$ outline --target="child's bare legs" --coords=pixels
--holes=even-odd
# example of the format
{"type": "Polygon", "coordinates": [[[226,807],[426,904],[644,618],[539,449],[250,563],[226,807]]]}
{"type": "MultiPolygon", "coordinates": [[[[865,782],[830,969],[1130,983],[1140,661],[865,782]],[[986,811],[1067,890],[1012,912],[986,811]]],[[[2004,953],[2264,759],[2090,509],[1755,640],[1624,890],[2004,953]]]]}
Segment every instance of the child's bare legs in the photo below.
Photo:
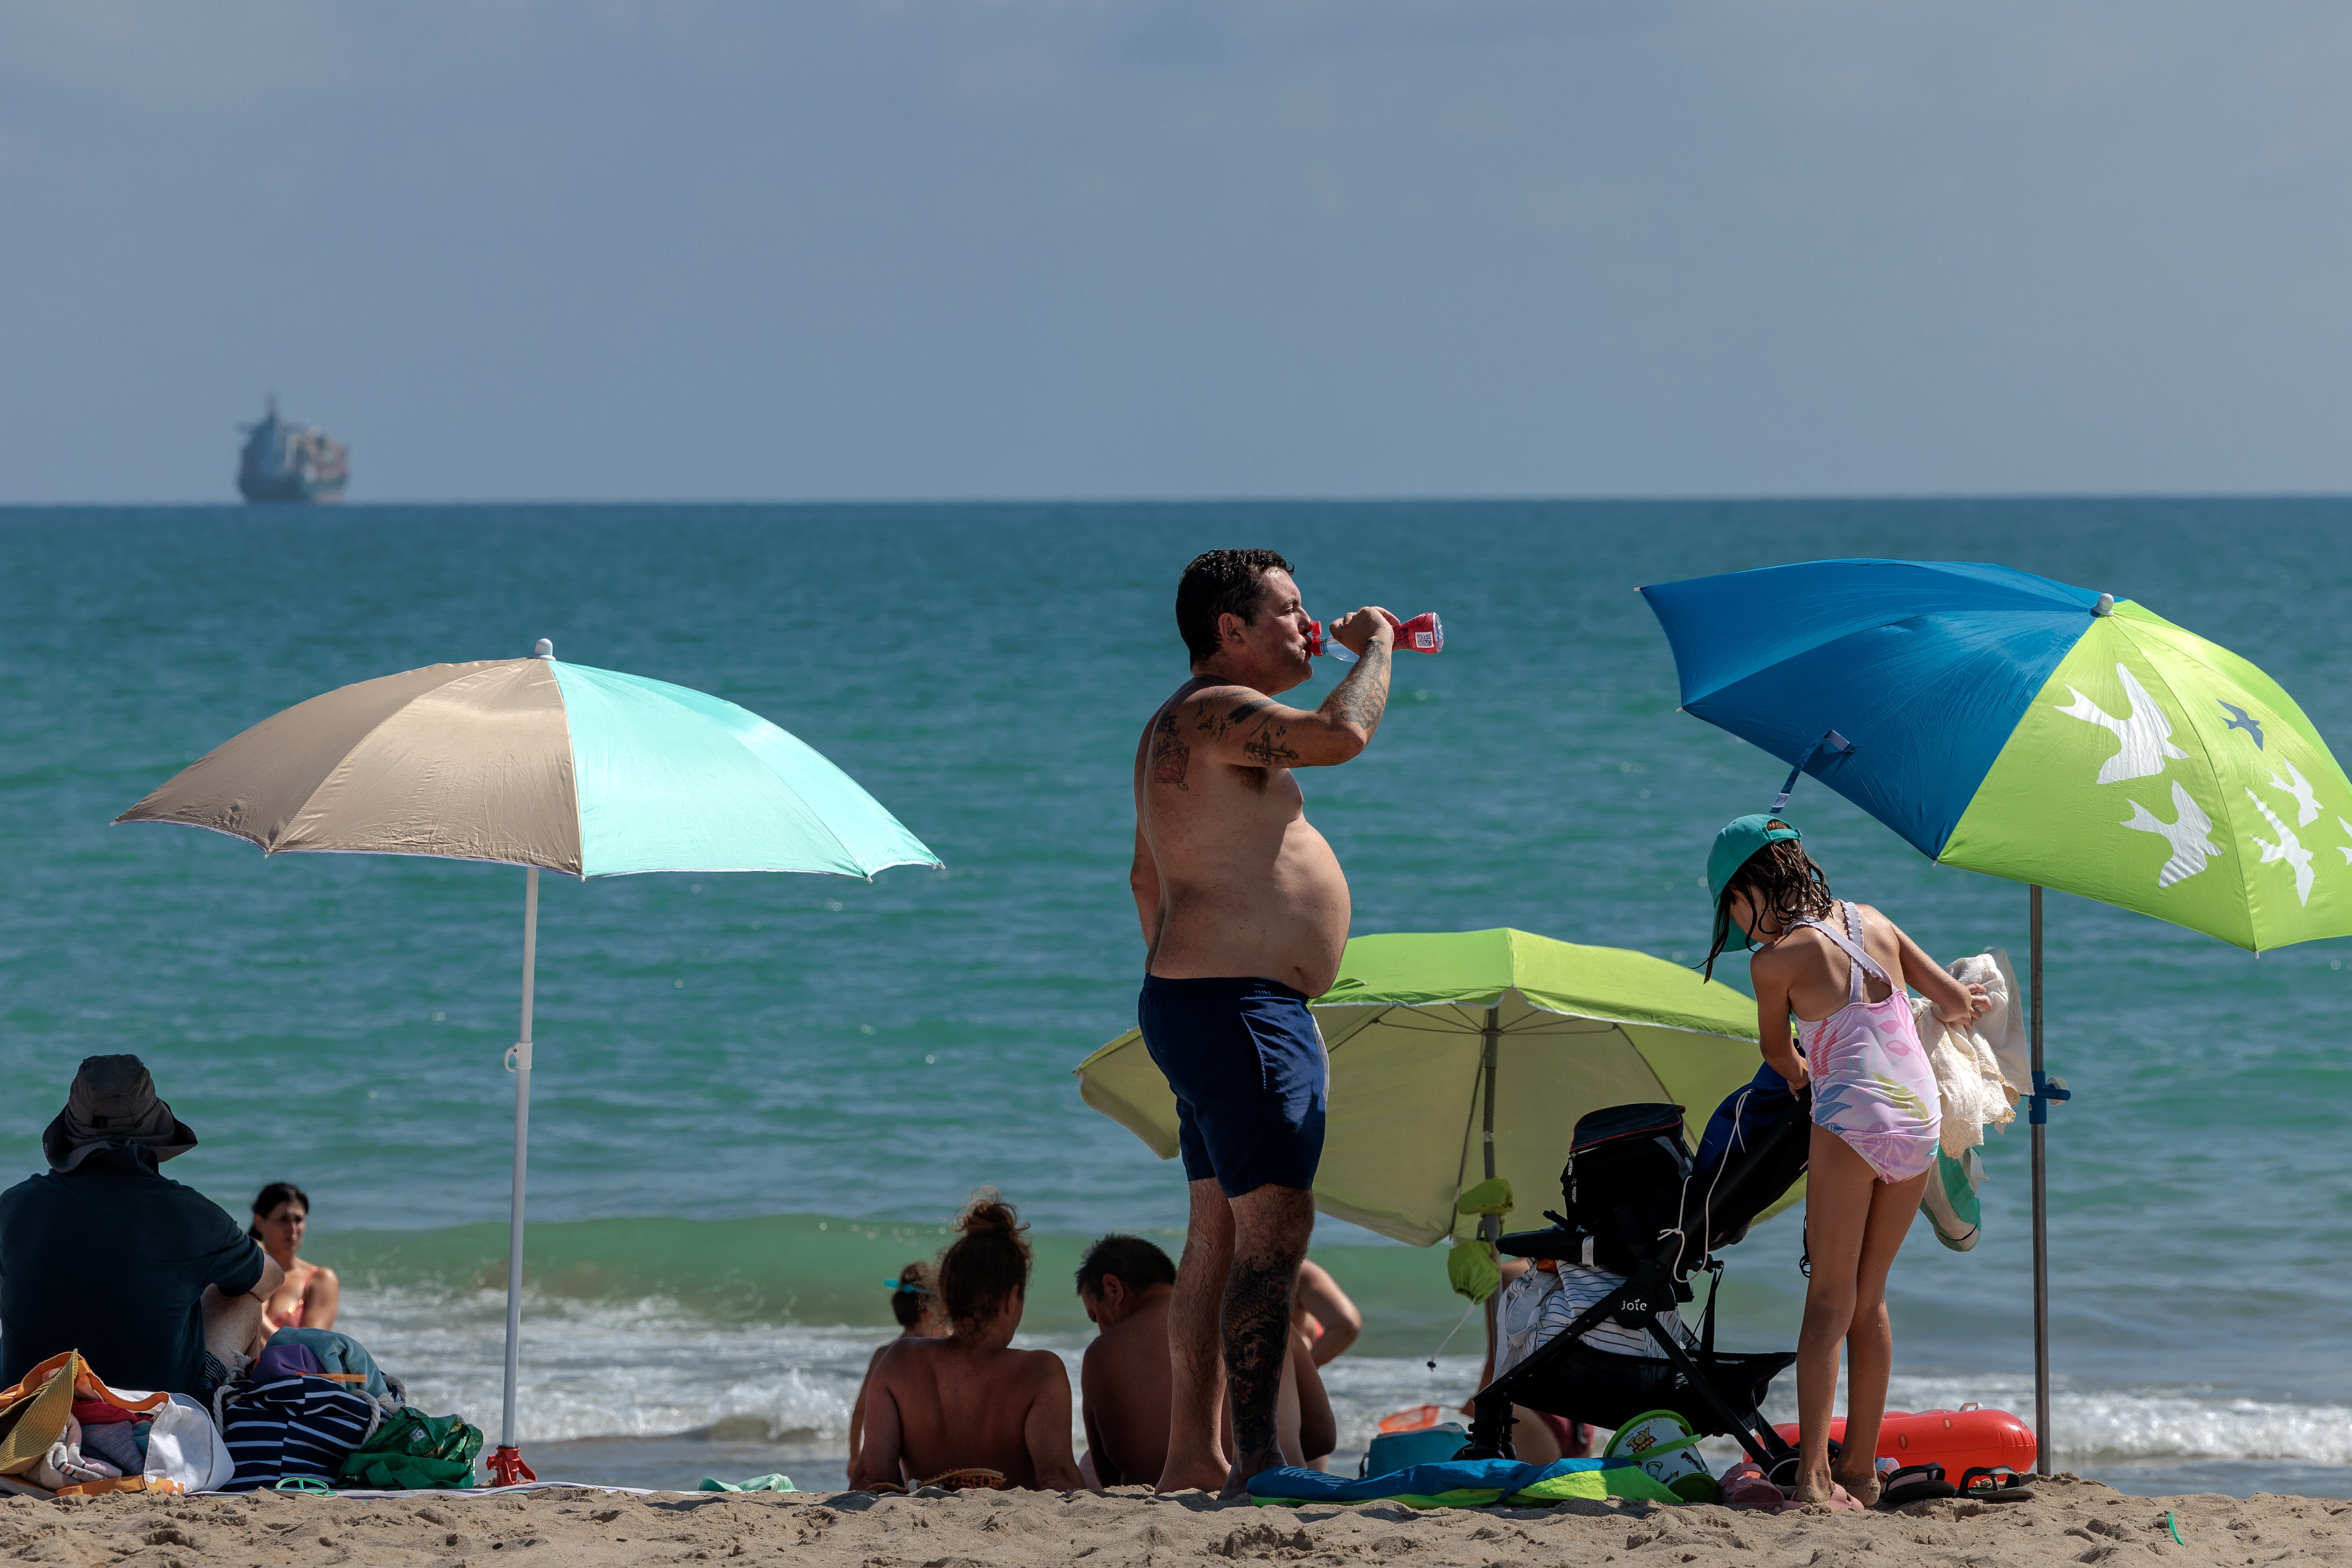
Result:
{"type": "Polygon", "coordinates": [[[1807,1184],[1806,1234],[1812,1268],[1798,1355],[1801,1442],[1797,1496],[1800,1501],[1826,1501],[1834,1481],[1864,1504],[1875,1500],[1878,1491],[1874,1459],[1891,1367],[1891,1330],[1885,1302],[1885,1280],[1918,1206],[1927,1175],[1892,1185],[1880,1183],[1866,1162],[1833,1132],[1812,1127],[1807,1184]],[[1839,1472],[1832,1478],[1827,1452],[1842,1342],[1849,1349],[1849,1413],[1839,1472]]]}

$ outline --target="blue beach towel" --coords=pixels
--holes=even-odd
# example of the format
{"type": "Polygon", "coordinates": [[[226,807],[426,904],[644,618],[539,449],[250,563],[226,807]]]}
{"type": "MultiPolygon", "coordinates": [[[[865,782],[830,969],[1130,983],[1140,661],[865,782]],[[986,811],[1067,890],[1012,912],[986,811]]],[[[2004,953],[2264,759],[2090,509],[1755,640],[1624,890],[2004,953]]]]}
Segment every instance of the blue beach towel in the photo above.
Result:
{"type": "Polygon", "coordinates": [[[1564,1500],[1621,1498],[1677,1504],[1685,1500],[1646,1474],[1634,1458],[1566,1458],[1543,1467],[1519,1461],[1498,1459],[1448,1461],[1418,1465],[1380,1476],[1351,1479],[1300,1468],[1284,1467],[1260,1472],[1247,1483],[1251,1499],[1258,1504],[1312,1505],[1394,1501],[1416,1508],[1481,1507],[1501,1502],[1516,1506],[1546,1506],[1564,1500]]]}

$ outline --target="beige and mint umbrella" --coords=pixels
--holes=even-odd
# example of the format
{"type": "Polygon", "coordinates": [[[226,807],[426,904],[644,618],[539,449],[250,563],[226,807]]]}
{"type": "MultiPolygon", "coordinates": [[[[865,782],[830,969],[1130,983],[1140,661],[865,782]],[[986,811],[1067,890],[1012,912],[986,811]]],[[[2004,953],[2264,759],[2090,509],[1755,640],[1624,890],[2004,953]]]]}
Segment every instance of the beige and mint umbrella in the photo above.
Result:
{"type": "MultiPolygon", "coordinates": [[[[1385,934],[1350,939],[1335,984],[1311,1005],[1330,1057],[1326,1143],[1313,1194],[1318,1210],[1417,1247],[1470,1234],[1478,1221],[1455,1210],[1461,1194],[1489,1177],[1507,1179],[1527,1226],[1555,1198],[1574,1122],[1587,1111],[1631,1102],[1668,1101],[1685,1106],[1694,1144],[1720,1099],[1751,1079],[1759,1064],[1752,999],[1669,962],[1626,950],[1571,944],[1518,930],[1385,934]]],[[[1076,1070],[1086,1102],[1129,1129],[1163,1160],[1178,1153],[1177,1102],[1136,1029],[1091,1054],[1076,1070]]]]}
{"type": "Polygon", "coordinates": [[[939,866],[939,858],[840,769],[785,731],[731,702],[667,682],[554,660],[551,642],[541,638],[533,658],[433,666],[341,687],[265,719],[197,760],[116,819],[197,826],[252,841],[268,854],[324,852],[418,855],[526,867],[519,1040],[505,1055],[516,1082],[502,1433],[490,1467],[500,1482],[530,1477],[517,1447],[516,1421],[539,879],[541,868],[583,878],[657,872],[799,871],[863,878],[893,865],[939,866]]]}

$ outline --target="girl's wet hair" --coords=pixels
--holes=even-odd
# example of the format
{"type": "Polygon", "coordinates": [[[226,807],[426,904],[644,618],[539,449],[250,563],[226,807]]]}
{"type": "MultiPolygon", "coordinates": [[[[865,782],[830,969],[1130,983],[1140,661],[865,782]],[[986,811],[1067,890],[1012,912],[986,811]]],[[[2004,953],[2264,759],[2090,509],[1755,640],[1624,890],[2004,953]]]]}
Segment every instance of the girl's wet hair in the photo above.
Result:
{"type": "Polygon", "coordinates": [[[290,1183],[278,1182],[264,1186],[252,1203],[251,1210],[257,1221],[248,1226],[247,1236],[258,1241],[261,1237],[258,1220],[273,1214],[282,1205],[290,1201],[299,1205],[306,1217],[311,1206],[306,1194],[290,1183]]]}
{"type": "Polygon", "coordinates": [[[913,1328],[920,1321],[927,1309],[939,1296],[937,1268],[929,1261],[916,1261],[907,1265],[898,1275],[899,1288],[891,1295],[891,1306],[894,1316],[902,1328],[913,1328]]]}
{"type": "MultiPolygon", "coordinates": [[[[1825,917],[1835,905],[1826,876],[1796,839],[1781,839],[1767,845],[1744,862],[1726,885],[1716,909],[1710,950],[1703,966],[1703,975],[1711,979],[1714,963],[1738,931],[1729,915],[1730,901],[1734,892],[1747,892],[1752,905],[1773,915],[1784,930],[1794,919],[1825,917]]],[[[1754,951],[1754,938],[1740,932],[1742,951],[1754,951]]]]}
{"type": "Polygon", "coordinates": [[[978,1189],[955,1221],[960,1236],[941,1255],[938,1267],[938,1289],[950,1322],[958,1328],[975,1325],[992,1315],[1016,1292],[1025,1292],[1033,1257],[1016,1210],[991,1186],[978,1189]]]}

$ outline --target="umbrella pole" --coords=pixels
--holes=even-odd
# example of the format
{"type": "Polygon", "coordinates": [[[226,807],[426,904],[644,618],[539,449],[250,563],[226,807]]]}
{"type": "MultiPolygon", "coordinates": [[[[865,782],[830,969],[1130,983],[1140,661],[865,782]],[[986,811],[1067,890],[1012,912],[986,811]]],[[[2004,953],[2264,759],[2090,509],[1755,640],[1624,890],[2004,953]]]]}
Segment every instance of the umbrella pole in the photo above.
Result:
{"type": "MultiPolygon", "coordinates": [[[[2032,1176],[2032,1230],[2035,1382],[2036,1469],[2042,1475],[2052,1474],[2047,1215],[2044,1120],[2037,1099],[2030,1129],[2032,1176]]],[[[2030,886],[2030,1027],[2031,1066],[2036,1094],[2040,1094],[2044,1076],[2043,1035],[2043,954],[2042,888],[2036,884],[2030,886]]]]}
{"type": "Polygon", "coordinates": [[[525,1236],[525,1198],[539,882],[539,868],[527,867],[520,1031],[518,1043],[508,1052],[508,1064],[515,1078],[515,1099],[509,1246],[500,1440],[488,1464],[496,1485],[512,1485],[520,1480],[536,1480],[535,1473],[521,1460],[517,1445],[517,1397],[521,1309],[520,1289],[525,1236]]]}
{"type": "MultiPolygon", "coordinates": [[[[1483,1037],[1483,1127],[1484,1176],[1491,1181],[1497,1173],[1495,1138],[1495,1115],[1499,1045],[1499,1007],[1487,1008],[1483,1037]]],[[[1499,1215],[1488,1215],[1481,1217],[1478,1235],[1491,1245],[1498,1241],[1501,1234],[1499,1215]]]]}

